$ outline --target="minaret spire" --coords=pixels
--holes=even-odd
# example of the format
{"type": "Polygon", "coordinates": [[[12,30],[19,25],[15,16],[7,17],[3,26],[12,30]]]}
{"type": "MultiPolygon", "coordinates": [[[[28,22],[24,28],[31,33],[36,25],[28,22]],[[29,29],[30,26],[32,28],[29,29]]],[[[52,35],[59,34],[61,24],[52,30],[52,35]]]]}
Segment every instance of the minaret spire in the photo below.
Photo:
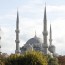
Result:
{"type": "Polygon", "coordinates": [[[45,6],[44,15],[44,31],[47,30],[47,22],[46,11],[46,4],[45,2],[45,6]]]}
{"type": "Polygon", "coordinates": [[[18,9],[17,12],[17,18],[16,25],[16,29],[19,29],[19,18],[18,9]]]}
{"type": "Polygon", "coordinates": [[[47,42],[47,34],[48,36],[47,27],[47,23],[46,12],[46,3],[45,5],[44,15],[44,19],[43,26],[44,26],[43,31],[43,37],[44,47],[43,45],[44,49],[44,53],[47,54],[48,45],[47,42]]]}
{"type": "Polygon", "coordinates": [[[36,36],[36,30],[35,32],[35,38],[36,36]]]}
{"type": "Polygon", "coordinates": [[[15,29],[16,35],[16,41],[15,39],[16,44],[16,48],[15,53],[19,53],[19,18],[18,9],[17,11],[17,15],[16,26],[16,31],[15,29]]]}
{"type": "Polygon", "coordinates": [[[51,24],[50,25],[50,39],[49,40],[51,46],[52,44],[52,35],[51,24]]]}

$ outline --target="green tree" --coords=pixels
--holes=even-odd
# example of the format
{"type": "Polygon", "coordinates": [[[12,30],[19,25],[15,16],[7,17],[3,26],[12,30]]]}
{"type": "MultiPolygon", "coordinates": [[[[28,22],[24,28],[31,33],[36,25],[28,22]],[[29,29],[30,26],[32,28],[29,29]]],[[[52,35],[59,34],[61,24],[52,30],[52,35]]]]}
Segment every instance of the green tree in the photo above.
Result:
{"type": "Polygon", "coordinates": [[[8,57],[6,62],[5,65],[48,65],[46,56],[39,52],[33,51],[30,51],[26,52],[24,54],[20,55],[15,54],[10,56],[11,57],[8,57]]]}
{"type": "Polygon", "coordinates": [[[58,59],[56,58],[50,58],[48,62],[48,65],[60,65],[58,63],[58,59]]]}
{"type": "Polygon", "coordinates": [[[46,56],[39,52],[31,51],[33,52],[30,51],[28,52],[27,52],[23,55],[21,61],[23,62],[20,64],[25,65],[49,65],[47,64],[47,60],[46,56]]]}

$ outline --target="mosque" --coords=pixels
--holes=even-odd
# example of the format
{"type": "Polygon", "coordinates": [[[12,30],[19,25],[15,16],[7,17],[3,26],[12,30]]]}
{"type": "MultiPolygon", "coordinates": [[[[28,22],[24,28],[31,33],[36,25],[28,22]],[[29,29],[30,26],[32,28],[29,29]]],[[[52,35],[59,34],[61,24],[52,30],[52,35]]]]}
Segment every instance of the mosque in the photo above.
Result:
{"type": "Polygon", "coordinates": [[[34,50],[42,52],[44,54],[50,54],[54,55],[55,53],[55,47],[52,43],[52,34],[51,23],[50,26],[50,32],[49,36],[50,34],[49,40],[49,44],[48,46],[47,38],[48,34],[47,27],[47,23],[46,10],[46,5],[44,9],[44,14],[43,27],[43,42],[42,42],[40,37],[39,39],[36,35],[32,38],[27,41],[24,45],[24,46],[20,48],[19,45],[19,16],[17,11],[17,15],[16,26],[16,31],[15,29],[16,34],[16,38],[15,42],[16,44],[16,48],[15,53],[24,53],[25,51],[32,50],[33,51],[34,50]]]}

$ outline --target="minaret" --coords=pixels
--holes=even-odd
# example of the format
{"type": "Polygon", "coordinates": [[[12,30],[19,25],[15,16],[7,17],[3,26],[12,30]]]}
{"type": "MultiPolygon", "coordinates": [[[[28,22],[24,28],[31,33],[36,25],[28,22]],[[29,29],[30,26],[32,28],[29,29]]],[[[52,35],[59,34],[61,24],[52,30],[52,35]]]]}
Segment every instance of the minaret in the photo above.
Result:
{"type": "Polygon", "coordinates": [[[50,52],[51,55],[52,53],[52,58],[55,54],[55,47],[52,43],[52,34],[51,23],[50,26],[50,36],[49,40],[50,44],[48,48],[48,49],[50,52]]]}
{"type": "Polygon", "coordinates": [[[50,39],[49,40],[51,46],[52,44],[52,35],[51,24],[50,25],[50,39]]]}
{"type": "Polygon", "coordinates": [[[47,23],[46,12],[46,6],[45,4],[44,16],[44,22],[42,23],[44,23],[43,27],[44,25],[43,35],[43,39],[44,45],[43,43],[44,50],[44,54],[47,54],[48,45],[47,42],[47,34],[48,36],[47,27],[47,23]]]}
{"type": "Polygon", "coordinates": [[[19,15],[17,10],[17,15],[16,26],[16,31],[15,29],[16,35],[16,41],[15,39],[16,44],[16,48],[15,53],[19,53],[19,15]]]}

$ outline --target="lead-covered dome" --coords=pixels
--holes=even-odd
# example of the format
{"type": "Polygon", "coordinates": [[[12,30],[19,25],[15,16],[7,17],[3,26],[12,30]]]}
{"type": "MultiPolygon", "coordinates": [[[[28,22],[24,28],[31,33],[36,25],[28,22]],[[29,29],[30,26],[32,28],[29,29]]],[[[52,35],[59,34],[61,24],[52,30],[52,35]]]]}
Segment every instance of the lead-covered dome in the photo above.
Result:
{"type": "Polygon", "coordinates": [[[33,45],[37,43],[37,44],[41,44],[42,42],[42,40],[36,36],[32,38],[27,41],[26,44],[30,44],[33,45]]]}
{"type": "Polygon", "coordinates": [[[49,48],[48,48],[51,53],[55,53],[55,46],[54,45],[50,45],[49,48]]]}
{"type": "Polygon", "coordinates": [[[24,44],[23,48],[21,48],[21,53],[23,51],[24,52],[31,49],[33,50],[40,51],[42,50],[42,42],[41,38],[39,38],[35,35],[34,37],[30,39],[24,44]]]}

